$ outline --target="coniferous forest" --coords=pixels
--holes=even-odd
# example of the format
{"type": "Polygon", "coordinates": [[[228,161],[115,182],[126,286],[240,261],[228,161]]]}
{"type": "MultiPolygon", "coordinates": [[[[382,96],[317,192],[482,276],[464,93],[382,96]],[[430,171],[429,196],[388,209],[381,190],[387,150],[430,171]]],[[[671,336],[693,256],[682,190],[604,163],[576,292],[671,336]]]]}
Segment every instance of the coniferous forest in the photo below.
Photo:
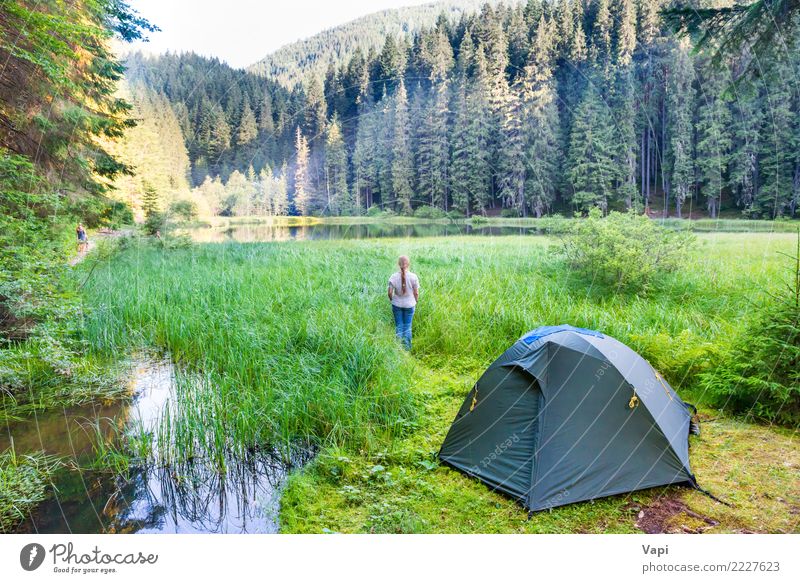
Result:
{"type": "Polygon", "coordinates": [[[358,214],[372,206],[405,214],[424,206],[466,215],[541,216],[548,213],[631,208],[664,209],[672,216],[698,215],[716,217],[722,209],[749,217],[796,216],[800,199],[799,106],[795,80],[800,52],[790,37],[770,62],[758,61],[758,75],[741,75],[749,55],[733,56],[716,66],[664,26],[659,2],[628,0],[530,0],[526,3],[490,5],[452,20],[443,13],[434,24],[409,37],[387,36],[380,50],[357,51],[345,62],[330,65],[324,78],[312,75],[290,89],[271,79],[192,54],[146,57],[135,53],[127,58],[129,83],[168,97],[191,161],[191,184],[215,212],[226,215],[286,212],[302,214],[358,214]]]}

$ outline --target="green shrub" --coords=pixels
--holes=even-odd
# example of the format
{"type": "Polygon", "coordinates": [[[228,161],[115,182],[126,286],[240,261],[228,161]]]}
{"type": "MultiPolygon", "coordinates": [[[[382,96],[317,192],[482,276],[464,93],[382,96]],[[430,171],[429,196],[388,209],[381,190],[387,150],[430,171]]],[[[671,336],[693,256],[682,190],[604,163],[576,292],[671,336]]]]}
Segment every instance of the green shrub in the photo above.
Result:
{"type": "Polygon", "coordinates": [[[378,217],[382,215],[383,213],[382,209],[378,206],[377,205],[373,205],[371,206],[370,206],[366,213],[367,216],[372,217],[378,217]]]}
{"type": "Polygon", "coordinates": [[[470,219],[470,223],[473,225],[487,224],[489,222],[488,218],[485,217],[481,215],[473,215],[470,219]]]}
{"type": "Polygon", "coordinates": [[[519,210],[515,208],[506,208],[501,210],[500,216],[504,218],[518,218],[520,215],[519,210]]]}
{"type": "Polygon", "coordinates": [[[618,290],[641,291],[649,287],[655,277],[659,274],[675,270],[686,257],[690,245],[694,238],[689,233],[672,231],[662,228],[645,216],[632,212],[622,213],[614,211],[604,218],[599,208],[593,208],[587,218],[575,221],[566,234],[562,251],[572,268],[597,284],[613,287],[618,290]]]}
{"type": "Polygon", "coordinates": [[[424,205],[419,207],[415,210],[413,214],[415,218],[432,219],[439,219],[446,218],[447,214],[441,209],[427,205],[424,205]]]}
{"type": "Polygon", "coordinates": [[[144,226],[145,232],[150,235],[154,235],[158,232],[164,230],[166,223],[167,217],[165,213],[155,211],[148,214],[145,221],[144,226]]]}
{"type": "Polygon", "coordinates": [[[455,210],[451,210],[446,213],[446,217],[450,220],[455,221],[466,218],[465,217],[465,216],[462,212],[455,210]]]}
{"type": "Polygon", "coordinates": [[[198,210],[197,205],[195,202],[188,200],[180,200],[173,203],[170,207],[170,213],[173,215],[186,222],[194,220],[198,215],[198,210]]]}
{"type": "Polygon", "coordinates": [[[800,423],[800,232],[798,232],[797,255],[793,258],[792,281],[779,288],[776,294],[768,294],[768,304],[761,310],[732,349],[725,352],[714,369],[700,376],[700,386],[710,394],[717,405],[737,413],[742,413],[774,423],[796,426],[800,423]]]}

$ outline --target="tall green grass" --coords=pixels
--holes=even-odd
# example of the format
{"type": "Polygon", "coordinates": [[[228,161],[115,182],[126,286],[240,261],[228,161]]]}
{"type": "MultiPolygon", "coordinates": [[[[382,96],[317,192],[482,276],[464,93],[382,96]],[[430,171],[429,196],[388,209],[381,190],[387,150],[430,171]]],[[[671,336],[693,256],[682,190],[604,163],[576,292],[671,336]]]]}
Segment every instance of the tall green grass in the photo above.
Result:
{"type": "Polygon", "coordinates": [[[143,344],[166,349],[184,372],[177,387],[179,396],[163,420],[158,449],[169,459],[184,460],[195,455],[211,456],[223,466],[226,451],[302,441],[364,449],[381,448],[417,423],[418,404],[410,391],[416,364],[395,342],[385,286],[399,253],[410,255],[413,269],[421,278],[421,301],[415,314],[413,355],[427,367],[476,375],[525,332],[540,325],[565,323],[602,330],[639,350],[680,390],[692,389],[695,378],[741,333],[764,288],[771,286],[782,266],[777,251],[791,248],[792,235],[704,235],[699,238],[691,260],[677,273],[662,277],[649,296],[615,295],[567,271],[549,248],[558,240],[536,237],[468,238],[201,245],[186,249],[163,250],[145,246],[126,250],[106,266],[95,270],[85,287],[90,310],[85,319],[84,335],[95,351],[111,355],[143,344]]]}
{"type": "Polygon", "coordinates": [[[287,245],[202,245],[191,249],[166,251],[147,247],[129,249],[103,269],[97,269],[85,289],[93,308],[85,319],[85,338],[99,353],[115,353],[146,344],[166,350],[184,372],[177,381],[177,394],[159,430],[159,452],[174,461],[198,454],[212,457],[221,464],[230,449],[301,442],[346,444],[369,448],[407,430],[414,423],[415,405],[406,384],[412,369],[411,361],[395,343],[382,300],[385,277],[373,278],[391,259],[374,253],[358,257],[345,247],[306,247],[287,245]]]}

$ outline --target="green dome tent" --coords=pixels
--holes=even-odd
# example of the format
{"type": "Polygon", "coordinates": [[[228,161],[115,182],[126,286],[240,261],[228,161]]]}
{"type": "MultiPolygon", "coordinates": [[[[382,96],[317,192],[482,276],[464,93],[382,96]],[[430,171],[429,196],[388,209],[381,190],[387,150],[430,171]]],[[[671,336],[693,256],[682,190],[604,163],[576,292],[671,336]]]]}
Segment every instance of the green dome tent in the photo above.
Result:
{"type": "Polygon", "coordinates": [[[688,447],[692,405],[685,404],[648,362],[623,343],[598,332],[564,325],[538,328],[522,337],[489,367],[469,393],[449,431],[438,455],[441,461],[520,501],[528,510],[533,511],[668,484],[697,485],[689,466],[688,447]]]}

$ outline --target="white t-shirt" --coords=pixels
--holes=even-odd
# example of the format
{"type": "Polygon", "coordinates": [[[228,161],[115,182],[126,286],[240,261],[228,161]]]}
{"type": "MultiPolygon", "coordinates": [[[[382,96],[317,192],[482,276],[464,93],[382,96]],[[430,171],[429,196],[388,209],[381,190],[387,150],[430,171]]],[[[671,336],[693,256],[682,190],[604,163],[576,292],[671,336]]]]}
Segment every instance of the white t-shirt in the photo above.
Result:
{"type": "Polygon", "coordinates": [[[393,293],[391,303],[395,306],[403,308],[408,308],[415,307],[416,301],[413,290],[419,290],[419,280],[416,274],[406,271],[406,293],[402,294],[402,281],[400,272],[395,272],[389,279],[388,285],[393,289],[393,293]]]}

